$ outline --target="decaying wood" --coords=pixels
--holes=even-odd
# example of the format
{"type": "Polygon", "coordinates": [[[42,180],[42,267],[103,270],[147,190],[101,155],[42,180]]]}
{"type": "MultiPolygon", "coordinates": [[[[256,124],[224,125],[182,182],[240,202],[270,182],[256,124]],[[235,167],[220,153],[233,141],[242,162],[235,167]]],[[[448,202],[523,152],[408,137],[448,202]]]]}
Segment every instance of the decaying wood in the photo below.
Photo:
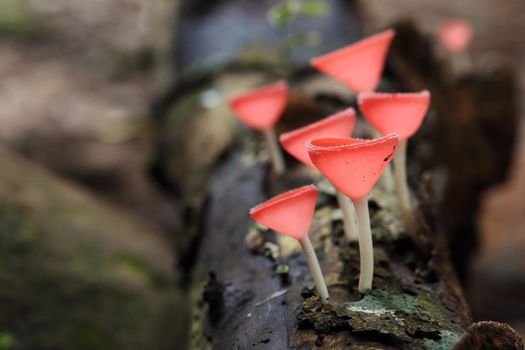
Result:
{"type": "MultiPolygon", "coordinates": [[[[477,75],[461,80],[456,79],[434,55],[431,43],[408,24],[399,25],[386,71],[388,88],[403,91],[431,90],[434,107],[418,136],[409,145],[409,179],[418,203],[416,215],[420,230],[412,237],[404,232],[393,194],[378,187],[370,197],[376,263],[373,290],[361,296],[357,291],[359,264],[357,245],[344,243],[340,215],[335,208],[336,200],[327,187],[320,184],[321,194],[311,235],[330,289],[331,299],[329,305],[322,305],[315,295],[306,263],[296,243],[254,225],[248,214],[249,208],[278,192],[312,182],[312,177],[295,167],[284,178],[276,179],[267,169],[261,143],[245,129],[240,137],[224,102],[209,109],[201,102],[204,93],[221,91],[223,98],[260,82],[282,78],[283,68],[271,60],[241,59],[192,77],[182,76],[182,84],[170,90],[154,106],[158,144],[153,173],[164,187],[182,199],[188,209],[185,216],[187,230],[180,238],[179,251],[183,252],[181,282],[193,281],[188,292],[192,306],[191,347],[197,349],[213,348],[218,349],[380,348],[449,349],[459,340],[470,342],[471,329],[461,337],[472,322],[449,253],[449,241],[454,243],[453,257],[461,274],[475,243],[473,220],[481,190],[504,176],[513,143],[514,122],[512,77],[504,73],[477,75]],[[509,119],[496,138],[505,140],[495,149],[483,148],[493,161],[478,178],[479,182],[468,182],[469,170],[479,167],[482,157],[470,155],[472,148],[457,149],[462,140],[476,146],[501,114],[509,119]],[[459,205],[464,217],[451,217],[446,203],[459,205]],[[438,212],[436,193],[445,192],[444,206],[438,212]],[[494,83],[500,91],[494,100],[490,94],[494,83]],[[447,174],[448,181],[442,181],[443,168],[447,174]],[[469,164],[466,174],[460,164],[469,164]]],[[[336,88],[330,80],[302,71],[291,79],[294,92],[278,130],[282,132],[303,125],[356,102],[353,96],[336,88]]]]}
{"type": "MultiPolygon", "coordinates": [[[[360,348],[372,346],[418,348],[449,348],[471,321],[448,258],[433,250],[420,251],[414,240],[402,232],[397,212],[393,210],[395,198],[383,191],[375,191],[371,197],[372,224],[375,243],[376,268],[373,291],[363,297],[357,292],[358,262],[357,246],[344,243],[340,218],[334,217],[335,198],[327,193],[323,194],[311,234],[319,255],[331,294],[329,306],[323,306],[314,295],[306,263],[302,255],[286,240],[279,240],[271,232],[259,231],[251,237],[263,236],[262,240],[250,251],[245,239],[250,227],[254,228],[247,214],[249,208],[266,197],[261,191],[264,186],[264,168],[257,165],[247,166],[242,164],[240,153],[235,153],[222,167],[212,188],[209,213],[197,276],[203,276],[212,270],[217,277],[210,280],[204,289],[209,314],[202,310],[201,319],[194,320],[193,347],[198,348],[206,344],[218,349],[235,348],[256,348],[278,349],[310,347],[316,344],[324,348],[344,347],[350,345],[360,348]],[[289,274],[281,273],[289,267],[289,274]],[[218,280],[223,287],[217,288],[218,280]],[[271,249],[277,245],[277,251],[271,249]]],[[[426,220],[418,235],[430,239],[437,228],[428,226],[426,220]]]]}
{"type": "Polygon", "coordinates": [[[470,326],[467,331],[458,341],[454,346],[453,350],[487,349],[497,350],[510,349],[524,349],[523,341],[520,335],[516,331],[506,324],[495,322],[486,322],[478,322],[470,326]]]}
{"type": "MultiPolygon", "coordinates": [[[[283,179],[273,178],[259,161],[260,144],[251,140],[244,140],[223,161],[211,185],[199,257],[194,276],[192,337],[192,348],[238,349],[255,348],[269,349],[334,348],[378,348],[449,349],[460,339],[464,343],[470,339],[471,330],[462,337],[472,321],[449,255],[448,238],[435,208],[432,174],[428,169],[432,162],[413,165],[416,158],[424,159],[424,153],[412,151],[411,182],[419,203],[416,213],[419,229],[415,237],[404,233],[394,195],[378,187],[370,196],[375,262],[374,289],[362,296],[357,291],[359,263],[357,245],[345,243],[335,199],[326,186],[320,185],[322,192],[311,233],[331,295],[329,305],[322,305],[315,295],[305,260],[294,242],[257,227],[249,218],[248,209],[274,193],[313,181],[298,170],[292,171],[283,179]]],[[[424,132],[411,147],[427,151],[436,145],[429,133],[424,132]]],[[[424,82],[417,74],[410,74],[403,79],[396,78],[405,88],[414,89],[424,82]]],[[[399,55],[389,67],[399,75],[405,63],[399,55]]],[[[287,111],[288,120],[293,120],[293,108],[300,119],[300,111],[293,101],[287,111]]],[[[440,118],[445,109],[437,108],[430,119],[440,118]]],[[[301,77],[296,84],[307,84],[308,79],[301,77]]],[[[438,99],[448,97],[436,90],[438,99]]],[[[331,109],[324,104],[323,111],[331,109]]],[[[520,349],[517,341],[514,348],[520,349]]]]}

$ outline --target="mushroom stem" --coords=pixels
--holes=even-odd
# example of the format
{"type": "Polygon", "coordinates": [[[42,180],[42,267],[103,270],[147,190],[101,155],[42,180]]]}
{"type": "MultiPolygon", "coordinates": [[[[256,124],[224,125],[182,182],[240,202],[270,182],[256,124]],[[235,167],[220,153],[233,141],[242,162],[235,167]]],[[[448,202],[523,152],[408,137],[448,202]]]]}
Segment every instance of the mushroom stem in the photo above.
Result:
{"type": "Polygon", "coordinates": [[[320,296],[323,303],[327,302],[329,298],[328,290],[325,281],[316,255],[311,242],[307,234],[305,237],[299,240],[303,250],[306,257],[307,263],[311,272],[317,291],[320,296]]]}
{"type": "MultiPolygon", "coordinates": [[[[393,191],[394,186],[394,182],[391,168],[390,163],[384,170],[379,180],[379,181],[386,190],[390,192],[393,191]]],[[[368,124],[367,124],[370,132],[373,138],[376,139],[382,137],[382,135],[372,126],[368,124]]]]}
{"type": "Polygon", "coordinates": [[[342,193],[336,188],[336,195],[338,203],[343,215],[343,223],[345,235],[347,237],[348,241],[353,242],[358,240],[358,232],[357,228],[355,215],[352,201],[346,196],[342,193]]]}
{"type": "Polygon", "coordinates": [[[394,166],[394,170],[397,194],[400,206],[401,214],[405,227],[409,233],[414,233],[414,223],[411,211],[410,194],[408,187],[406,172],[406,156],[407,140],[399,141],[399,143],[393,159],[394,166]]]}
{"type": "Polygon", "coordinates": [[[266,142],[269,150],[273,168],[276,174],[280,175],[284,173],[286,169],[283,156],[281,150],[279,146],[277,137],[274,129],[271,128],[264,131],[266,142]]]}
{"type": "Polygon", "coordinates": [[[472,58],[468,50],[466,48],[465,50],[459,53],[453,55],[451,60],[451,64],[453,72],[457,75],[467,73],[471,70],[472,70],[473,63],[472,58]]]}
{"type": "Polygon", "coordinates": [[[384,169],[383,173],[380,178],[380,181],[385,189],[390,192],[393,191],[394,185],[394,181],[392,173],[391,166],[389,165],[384,169]]]}
{"type": "Polygon", "coordinates": [[[354,204],[357,216],[359,237],[360,267],[360,275],[358,289],[360,293],[362,293],[372,288],[373,275],[374,271],[374,258],[372,236],[369,215],[368,202],[367,197],[359,200],[354,201],[354,204]]]}

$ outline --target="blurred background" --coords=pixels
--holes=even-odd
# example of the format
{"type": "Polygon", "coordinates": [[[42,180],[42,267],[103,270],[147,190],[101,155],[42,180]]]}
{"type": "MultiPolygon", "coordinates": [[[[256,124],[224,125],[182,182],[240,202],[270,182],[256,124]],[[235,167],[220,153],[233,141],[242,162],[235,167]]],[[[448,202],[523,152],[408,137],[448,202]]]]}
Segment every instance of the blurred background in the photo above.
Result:
{"type": "MultiPolygon", "coordinates": [[[[200,223],[205,212],[206,186],[216,163],[236,141],[234,134],[239,126],[226,107],[225,98],[258,82],[261,77],[242,73],[257,66],[269,76],[284,77],[306,70],[309,59],[400,22],[410,20],[430,44],[442,64],[454,67],[454,58],[440,46],[435,36],[442,22],[459,18],[471,24],[474,35],[468,50],[470,68],[452,72],[454,77],[469,79],[472,70],[482,76],[503,74],[508,81],[509,115],[501,115],[502,128],[510,129],[499,152],[489,157],[506,160],[483,163],[484,153],[474,155],[482,165],[472,168],[468,179],[447,190],[453,192],[472,187],[461,200],[444,198],[441,206],[453,207],[454,217],[442,217],[451,234],[452,253],[475,319],[505,321],[525,336],[525,136],[522,131],[525,112],[525,3],[521,0],[464,0],[449,2],[438,0],[353,0],[307,1],[297,8],[299,1],[197,0],[0,0],[0,349],[175,349],[185,342],[190,324],[187,308],[192,267],[198,257],[200,223]],[[496,173],[488,181],[476,182],[477,173],[496,173]]],[[[334,83],[316,82],[337,95],[342,90],[334,83]]],[[[492,130],[486,124],[480,127],[489,145],[492,130]]]]}

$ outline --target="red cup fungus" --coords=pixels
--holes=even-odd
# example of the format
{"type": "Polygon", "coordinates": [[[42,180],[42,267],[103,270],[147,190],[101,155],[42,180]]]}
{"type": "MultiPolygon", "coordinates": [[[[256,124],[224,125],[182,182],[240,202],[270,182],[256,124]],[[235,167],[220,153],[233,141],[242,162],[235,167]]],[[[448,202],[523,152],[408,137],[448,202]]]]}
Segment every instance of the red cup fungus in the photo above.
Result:
{"type": "Polygon", "coordinates": [[[314,212],[318,194],[317,189],[314,185],[307,185],[281,194],[251,209],[250,214],[253,220],[268,227],[269,228],[278,232],[289,236],[298,240],[304,252],[317,290],[323,302],[327,302],[329,295],[318,260],[308,235],[314,212]]]}
{"type": "Polygon", "coordinates": [[[357,92],[374,91],[377,87],[380,81],[385,62],[390,45],[395,35],[395,31],[390,29],[371,36],[350,45],[324,55],[315,58],[311,60],[311,65],[325,74],[342,83],[353,91],[357,92]]]}
{"type": "Polygon", "coordinates": [[[230,107],[241,121],[250,127],[258,130],[264,133],[269,149],[274,171],[278,174],[282,174],[285,170],[285,164],[276,137],[274,127],[284,110],[287,102],[289,91],[287,83],[283,81],[282,81],[256,89],[249,92],[232,98],[229,102],[230,107]]]}
{"type": "Polygon", "coordinates": [[[471,41],[473,36],[473,32],[472,28],[469,23],[463,20],[459,19],[455,19],[453,20],[449,20],[445,22],[439,27],[438,34],[438,38],[441,45],[449,52],[453,54],[457,54],[463,51],[467,48],[471,41]]]}
{"type": "Polygon", "coordinates": [[[425,90],[417,93],[363,93],[358,95],[358,105],[366,120],[377,130],[383,135],[390,134],[396,132],[399,136],[399,145],[396,151],[393,162],[394,166],[395,183],[400,205],[401,213],[407,230],[413,234],[415,227],[413,217],[411,212],[410,195],[408,188],[406,173],[406,154],[407,140],[418,131],[428,110],[430,103],[430,93],[425,90]]]}
{"type": "MultiPolygon", "coordinates": [[[[312,139],[324,137],[350,137],[356,123],[355,109],[349,108],[323,119],[306,126],[281,135],[280,140],[281,144],[285,150],[305,165],[315,168],[315,166],[312,162],[306,148],[306,143],[312,139]]],[[[343,221],[345,233],[349,241],[357,241],[358,238],[353,205],[349,199],[336,189],[336,193],[338,202],[343,214],[343,221]]]]}
{"type": "Polygon", "coordinates": [[[363,292],[372,288],[374,262],[373,247],[367,197],[369,193],[394,155],[398,140],[398,134],[391,134],[375,140],[352,139],[346,138],[323,138],[310,141],[307,146],[311,159],[316,166],[336,187],[354,202],[357,216],[359,239],[360,261],[360,270],[359,291],[363,292]]]}

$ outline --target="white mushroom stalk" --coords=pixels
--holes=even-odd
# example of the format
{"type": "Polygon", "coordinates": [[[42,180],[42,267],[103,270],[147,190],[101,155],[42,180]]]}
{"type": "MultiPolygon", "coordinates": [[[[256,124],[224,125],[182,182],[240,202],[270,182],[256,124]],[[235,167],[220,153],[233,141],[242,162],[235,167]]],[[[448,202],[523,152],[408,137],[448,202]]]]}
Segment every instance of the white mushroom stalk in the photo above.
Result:
{"type": "Polygon", "coordinates": [[[329,297],[328,290],[316,255],[308,234],[314,214],[318,194],[316,186],[308,185],[281,194],[266,201],[251,209],[250,214],[253,220],[274,230],[297,240],[300,244],[303,250],[317,290],[322,302],[326,303],[329,297]]]}
{"type": "Polygon", "coordinates": [[[372,236],[369,215],[368,201],[365,197],[364,199],[359,200],[354,203],[358,221],[359,242],[360,262],[360,275],[358,289],[360,293],[362,293],[372,288],[373,275],[374,271],[374,258],[372,236]]]}
{"type": "Polygon", "coordinates": [[[282,152],[280,148],[276,134],[274,128],[269,128],[264,131],[265,140],[269,151],[273,169],[276,174],[279,175],[283,174],[285,172],[286,168],[282,152]]]}
{"type": "Polygon", "coordinates": [[[401,214],[403,220],[406,228],[409,233],[414,233],[415,229],[415,225],[413,217],[410,196],[410,192],[408,187],[406,171],[406,159],[407,141],[405,140],[399,142],[393,159],[396,190],[399,202],[401,214]]]}
{"type": "Polygon", "coordinates": [[[314,283],[318,292],[323,303],[327,302],[329,298],[329,294],[319,263],[312,244],[308,235],[305,236],[305,237],[299,240],[301,246],[306,257],[307,263],[311,272],[314,283]]]}
{"type": "Polygon", "coordinates": [[[374,254],[368,204],[368,195],[379,178],[382,172],[392,159],[399,139],[398,134],[393,133],[379,139],[371,140],[344,138],[323,138],[310,141],[307,146],[312,161],[325,176],[340,190],[353,201],[356,213],[358,228],[360,263],[360,276],[358,290],[362,293],[372,288],[374,268],[374,254]]]}
{"type": "Polygon", "coordinates": [[[342,193],[335,187],[338,204],[342,212],[343,220],[343,224],[345,235],[348,241],[353,242],[358,241],[358,230],[356,220],[354,205],[350,199],[342,193]]]}

